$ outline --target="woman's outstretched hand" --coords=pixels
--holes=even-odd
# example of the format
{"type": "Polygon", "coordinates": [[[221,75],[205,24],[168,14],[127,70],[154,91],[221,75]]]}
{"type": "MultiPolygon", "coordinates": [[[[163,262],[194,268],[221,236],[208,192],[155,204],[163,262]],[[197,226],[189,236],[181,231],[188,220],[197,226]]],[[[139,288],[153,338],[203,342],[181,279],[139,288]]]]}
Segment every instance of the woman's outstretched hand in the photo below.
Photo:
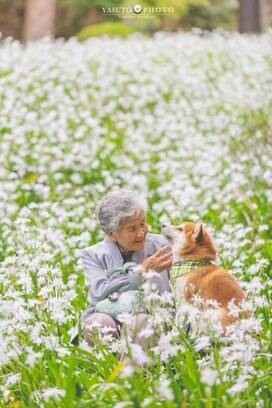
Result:
{"type": "Polygon", "coordinates": [[[172,251],[170,246],[165,246],[161,248],[156,252],[156,253],[149,257],[145,259],[145,260],[142,265],[145,271],[150,270],[154,270],[157,272],[161,272],[171,267],[172,263],[172,251]]]}

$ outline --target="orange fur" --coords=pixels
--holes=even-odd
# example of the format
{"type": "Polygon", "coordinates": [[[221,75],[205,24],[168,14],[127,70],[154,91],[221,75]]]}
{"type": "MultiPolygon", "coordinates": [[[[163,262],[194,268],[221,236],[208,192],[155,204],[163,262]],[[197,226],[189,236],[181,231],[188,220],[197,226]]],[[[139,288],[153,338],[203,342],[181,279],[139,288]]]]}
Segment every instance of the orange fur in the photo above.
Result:
{"type": "MultiPolygon", "coordinates": [[[[245,298],[244,294],[237,281],[225,270],[214,265],[209,265],[209,266],[198,269],[189,273],[187,279],[187,286],[196,288],[193,290],[198,293],[202,298],[207,299],[212,299],[217,301],[220,306],[226,308],[229,302],[233,299],[236,304],[238,304],[245,298]]],[[[187,301],[191,300],[192,291],[188,289],[185,295],[187,301]]]]}
{"type": "Polygon", "coordinates": [[[183,224],[183,229],[186,236],[186,245],[182,250],[180,254],[184,259],[191,260],[195,260],[208,259],[215,260],[217,253],[216,249],[207,231],[203,227],[201,223],[196,232],[196,224],[192,223],[183,224]]]}

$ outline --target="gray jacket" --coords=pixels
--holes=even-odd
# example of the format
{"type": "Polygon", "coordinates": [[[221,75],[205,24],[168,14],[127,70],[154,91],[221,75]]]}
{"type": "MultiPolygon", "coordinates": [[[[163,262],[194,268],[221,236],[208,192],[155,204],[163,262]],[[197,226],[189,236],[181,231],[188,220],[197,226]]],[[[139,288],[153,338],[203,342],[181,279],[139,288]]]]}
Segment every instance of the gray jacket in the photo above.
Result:
{"type": "MultiPolygon", "coordinates": [[[[154,254],[161,247],[168,244],[165,238],[160,235],[148,233],[145,240],[145,245],[143,250],[134,252],[132,256],[132,262],[128,263],[127,273],[115,272],[112,274],[109,273],[110,270],[123,266],[123,258],[117,245],[107,237],[102,241],[82,251],[82,261],[85,271],[85,281],[89,291],[88,296],[91,305],[86,311],[83,316],[83,322],[95,310],[94,305],[98,302],[108,297],[108,295],[115,291],[124,292],[128,290],[138,289],[142,279],[139,273],[139,269],[137,265],[142,263],[146,258],[154,254]]],[[[169,284],[169,271],[165,271],[152,278],[153,282],[157,286],[159,293],[166,291],[170,291],[169,284]]]]}

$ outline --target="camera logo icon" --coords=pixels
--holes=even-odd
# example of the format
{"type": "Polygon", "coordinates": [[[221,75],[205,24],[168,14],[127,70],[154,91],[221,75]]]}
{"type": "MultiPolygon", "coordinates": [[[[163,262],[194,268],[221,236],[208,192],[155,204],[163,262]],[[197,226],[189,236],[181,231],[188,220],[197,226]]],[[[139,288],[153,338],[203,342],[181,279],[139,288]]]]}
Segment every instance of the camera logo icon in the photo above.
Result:
{"type": "Polygon", "coordinates": [[[141,13],[143,9],[141,5],[138,4],[134,5],[133,10],[133,11],[135,14],[139,14],[141,13]]]}

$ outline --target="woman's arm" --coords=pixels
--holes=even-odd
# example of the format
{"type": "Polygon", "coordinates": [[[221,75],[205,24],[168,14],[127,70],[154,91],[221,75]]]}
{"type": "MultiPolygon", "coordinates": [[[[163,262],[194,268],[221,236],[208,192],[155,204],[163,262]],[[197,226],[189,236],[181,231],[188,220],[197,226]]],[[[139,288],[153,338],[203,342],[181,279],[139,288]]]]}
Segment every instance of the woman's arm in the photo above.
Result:
{"type": "Polygon", "coordinates": [[[83,249],[81,258],[85,271],[85,280],[88,287],[92,303],[95,304],[99,301],[104,299],[113,292],[119,290],[121,291],[134,290],[138,288],[142,280],[141,274],[139,273],[140,269],[136,263],[130,263],[125,273],[120,267],[120,272],[118,271],[111,273],[112,271],[104,270],[95,253],[90,253],[83,249]]]}

